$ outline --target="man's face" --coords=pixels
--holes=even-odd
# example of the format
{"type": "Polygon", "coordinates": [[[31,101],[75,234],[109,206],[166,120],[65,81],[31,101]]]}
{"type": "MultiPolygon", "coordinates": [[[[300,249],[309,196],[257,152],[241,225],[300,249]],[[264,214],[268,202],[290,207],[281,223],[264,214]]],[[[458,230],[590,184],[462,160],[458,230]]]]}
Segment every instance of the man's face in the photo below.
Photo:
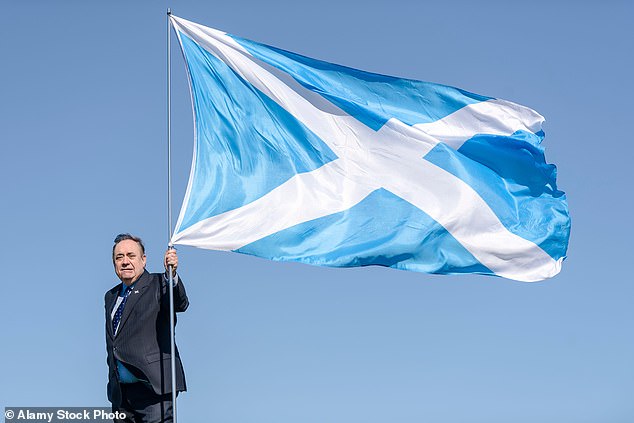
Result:
{"type": "Polygon", "coordinates": [[[125,285],[130,285],[138,279],[143,274],[146,263],[146,257],[142,252],[141,247],[136,241],[127,239],[120,242],[115,246],[113,260],[116,274],[125,285]]]}

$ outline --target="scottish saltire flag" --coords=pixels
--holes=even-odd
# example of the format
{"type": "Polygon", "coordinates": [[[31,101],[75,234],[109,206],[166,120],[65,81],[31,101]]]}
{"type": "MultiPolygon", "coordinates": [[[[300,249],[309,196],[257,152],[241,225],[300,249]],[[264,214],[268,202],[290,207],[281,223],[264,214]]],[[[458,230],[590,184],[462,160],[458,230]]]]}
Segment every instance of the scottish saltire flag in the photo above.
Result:
{"type": "Polygon", "coordinates": [[[475,273],[495,275],[522,281],[537,281],[557,275],[566,253],[570,225],[565,195],[556,186],[556,166],[546,163],[541,146],[543,116],[528,108],[510,102],[470,93],[453,87],[374,74],[320,61],[234,36],[171,15],[185,59],[190,81],[195,123],[195,148],[189,183],[171,242],[208,249],[230,250],[272,259],[339,267],[376,265],[437,274],[475,273]]]}

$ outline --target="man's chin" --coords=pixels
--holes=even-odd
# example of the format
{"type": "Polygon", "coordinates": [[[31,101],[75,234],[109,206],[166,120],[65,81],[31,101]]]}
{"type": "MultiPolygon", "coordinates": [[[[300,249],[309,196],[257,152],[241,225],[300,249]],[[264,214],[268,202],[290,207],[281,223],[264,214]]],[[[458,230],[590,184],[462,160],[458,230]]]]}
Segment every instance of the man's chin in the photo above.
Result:
{"type": "Polygon", "coordinates": [[[136,276],[135,274],[131,273],[126,273],[122,272],[119,276],[120,280],[124,283],[128,285],[130,285],[134,280],[136,276]]]}

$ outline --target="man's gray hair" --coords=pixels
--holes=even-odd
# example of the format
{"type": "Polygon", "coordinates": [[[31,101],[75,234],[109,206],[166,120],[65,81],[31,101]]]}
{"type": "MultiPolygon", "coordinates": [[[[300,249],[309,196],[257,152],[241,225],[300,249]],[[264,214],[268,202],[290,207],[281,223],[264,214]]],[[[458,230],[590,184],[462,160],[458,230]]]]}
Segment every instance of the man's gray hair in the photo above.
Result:
{"type": "Polygon", "coordinates": [[[132,240],[138,243],[141,248],[143,255],[145,255],[145,248],[141,238],[132,235],[128,233],[124,233],[117,235],[114,240],[113,251],[112,249],[113,261],[114,259],[114,253],[116,245],[120,242],[126,240],[132,240]]]}

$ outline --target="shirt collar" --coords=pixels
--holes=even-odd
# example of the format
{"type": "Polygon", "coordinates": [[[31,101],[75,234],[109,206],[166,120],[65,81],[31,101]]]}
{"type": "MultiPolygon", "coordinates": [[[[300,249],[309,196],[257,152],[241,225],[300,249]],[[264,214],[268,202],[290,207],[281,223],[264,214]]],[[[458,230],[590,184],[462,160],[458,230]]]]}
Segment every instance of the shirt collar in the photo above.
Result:
{"type": "MultiPolygon", "coordinates": [[[[148,280],[150,275],[148,271],[145,268],[144,270],[140,277],[130,285],[129,290],[131,291],[138,283],[140,288],[143,288],[148,280]]],[[[124,296],[127,285],[123,282],[121,282],[121,287],[120,289],[119,296],[124,296]]]]}
{"type": "Polygon", "coordinates": [[[126,288],[129,288],[130,292],[133,289],[138,279],[134,283],[129,286],[122,282],[121,285],[122,285],[120,291],[119,296],[124,296],[126,291],[126,288]]]}

